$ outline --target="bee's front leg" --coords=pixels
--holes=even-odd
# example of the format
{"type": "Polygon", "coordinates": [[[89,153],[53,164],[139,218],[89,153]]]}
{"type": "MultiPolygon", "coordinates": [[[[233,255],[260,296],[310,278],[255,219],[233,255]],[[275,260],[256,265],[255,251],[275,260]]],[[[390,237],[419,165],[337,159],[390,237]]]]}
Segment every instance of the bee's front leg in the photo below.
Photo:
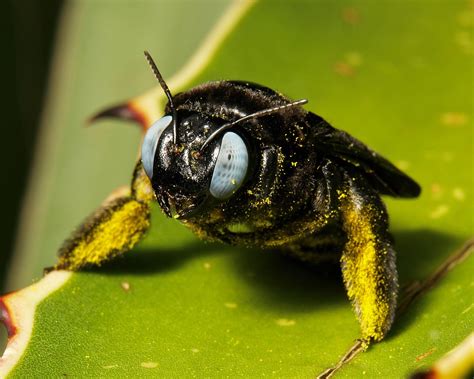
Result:
{"type": "Polygon", "coordinates": [[[354,177],[346,176],[345,185],[338,195],[342,212],[343,228],[348,238],[341,258],[342,273],[349,298],[353,304],[361,327],[362,337],[366,342],[381,340],[389,330],[393,321],[396,307],[398,287],[398,277],[395,263],[396,259],[391,236],[388,231],[388,216],[384,205],[379,196],[366,182],[363,176],[354,177]]]}
{"type": "Polygon", "coordinates": [[[150,226],[150,204],[153,198],[153,190],[140,162],[135,167],[131,188],[128,194],[113,198],[100,207],[79,226],[69,239],[65,241],[59,252],[59,259],[53,269],[77,270],[86,266],[96,266],[131,249],[143,236],[150,226]]]}

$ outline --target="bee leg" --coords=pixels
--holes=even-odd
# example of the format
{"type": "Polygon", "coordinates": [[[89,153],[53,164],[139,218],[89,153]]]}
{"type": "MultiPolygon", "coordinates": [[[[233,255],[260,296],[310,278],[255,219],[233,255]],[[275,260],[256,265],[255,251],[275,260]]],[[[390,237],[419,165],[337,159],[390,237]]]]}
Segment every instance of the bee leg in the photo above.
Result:
{"type": "Polygon", "coordinates": [[[385,207],[378,194],[365,184],[365,179],[360,177],[352,178],[346,178],[346,185],[343,191],[337,191],[342,213],[343,226],[347,239],[341,258],[342,273],[348,296],[354,306],[360,325],[363,339],[367,342],[381,340],[389,330],[394,318],[397,300],[398,280],[396,268],[396,259],[391,236],[388,231],[388,217],[385,207]]]}
{"type": "Polygon", "coordinates": [[[65,241],[59,251],[59,259],[53,269],[78,270],[86,266],[99,266],[104,262],[131,249],[143,236],[150,226],[150,204],[153,198],[153,190],[140,162],[135,166],[131,187],[127,194],[116,196],[101,206],[78,227],[69,239],[65,241]]]}

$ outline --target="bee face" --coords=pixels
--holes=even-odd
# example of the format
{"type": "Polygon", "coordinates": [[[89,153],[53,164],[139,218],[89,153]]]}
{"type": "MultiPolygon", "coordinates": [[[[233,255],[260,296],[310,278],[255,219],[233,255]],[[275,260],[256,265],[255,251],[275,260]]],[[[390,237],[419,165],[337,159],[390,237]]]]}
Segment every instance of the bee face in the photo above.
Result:
{"type": "Polygon", "coordinates": [[[246,177],[248,166],[248,152],[246,144],[240,135],[232,131],[227,132],[215,139],[203,149],[204,144],[209,135],[221,126],[222,122],[214,120],[201,113],[183,112],[178,112],[177,139],[179,143],[174,143],[173,124],[173,115],[167,115],[156,121],[147,132],[142,147],[142,160],[145,171],[150,179],[159,204],[169,217],[184,219],[196,214],[204,212],[217,203],[228,199],[240,188],[246,177]]]}

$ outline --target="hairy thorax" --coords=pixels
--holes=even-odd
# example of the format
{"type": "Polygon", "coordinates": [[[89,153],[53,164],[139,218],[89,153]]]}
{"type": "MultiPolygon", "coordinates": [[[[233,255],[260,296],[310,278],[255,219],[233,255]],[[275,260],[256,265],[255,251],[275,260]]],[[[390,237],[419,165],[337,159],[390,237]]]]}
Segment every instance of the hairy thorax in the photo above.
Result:
{"type": "Polygon", "coordinates": [[[289,156],[278,149],[274,150],[268,149],[273,152],[262,159],[272,160],[273,171],[262,170],[262,175],[256,177],[254,181],[246,184],[232,200],[223,203],[209,211],[194,218],[182,222],[190,228],[200,237],[209,240],[216,240],[236,245],[254,246],[264,248],[294,249],[302,244],[306,244],[328,225],[337,223],[340,214],[328,203],[329,198],[325,190],[324,177],[314,160],[295,160],[295,156],[289,156]],[[312,180],[302,180],[303,176],[312,180]]]}

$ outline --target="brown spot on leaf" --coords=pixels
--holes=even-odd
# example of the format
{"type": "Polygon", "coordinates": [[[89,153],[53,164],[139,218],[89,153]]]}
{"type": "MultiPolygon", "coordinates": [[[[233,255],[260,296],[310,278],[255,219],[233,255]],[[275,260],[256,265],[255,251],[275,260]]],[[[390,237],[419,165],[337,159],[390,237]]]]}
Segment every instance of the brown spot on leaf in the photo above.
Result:
{"type": "Polygon", "coordinates": [[[434,347],[432,348],[426,352],[416,357],[415,361],[418,362],[422,360],[430,355],[435,351],[436,351],[436,347],[434,347]]]}
{"type": "Polygon", "coordinates": [[[334,71],[338,74],[345,77],[350,77],[354,76],[355,72],[355,71],[354,67],[349,64],[341,61],[336,63],[334,66],[334,71]]]}
{"type": "Polygon", "coordinates": [[[442,197],[444,191],[440,184],[436,183],[433,183],[431,186],[431,191],[433,199],[438,199],[442,197]]]}
{"type": "Polygon", "coordinates": [[[356,8],[352,7],[347,7],[342,9],[342,15],[341,13],[342,20],[346,23],[351,25],[355,25],[359,23],[360,21],[360,14],[358,10],[356,8]]]}
{"type": "Polygon", "coordinates": [[[357,69],[363,62],[362,55],[358,52],[353,51],[346,54],[343,59],[335,63],[334,67],[334,71],[341,76],[350,77],[356,75],[357,69]]]}
{"type": "Polygon", "coordinates": [[[451,127],[458,127],[463,126],[467,124],[469,118],[467,114],[460,112],[446,112],[441,115],[441,123],[446,126],[451,127]]]}

